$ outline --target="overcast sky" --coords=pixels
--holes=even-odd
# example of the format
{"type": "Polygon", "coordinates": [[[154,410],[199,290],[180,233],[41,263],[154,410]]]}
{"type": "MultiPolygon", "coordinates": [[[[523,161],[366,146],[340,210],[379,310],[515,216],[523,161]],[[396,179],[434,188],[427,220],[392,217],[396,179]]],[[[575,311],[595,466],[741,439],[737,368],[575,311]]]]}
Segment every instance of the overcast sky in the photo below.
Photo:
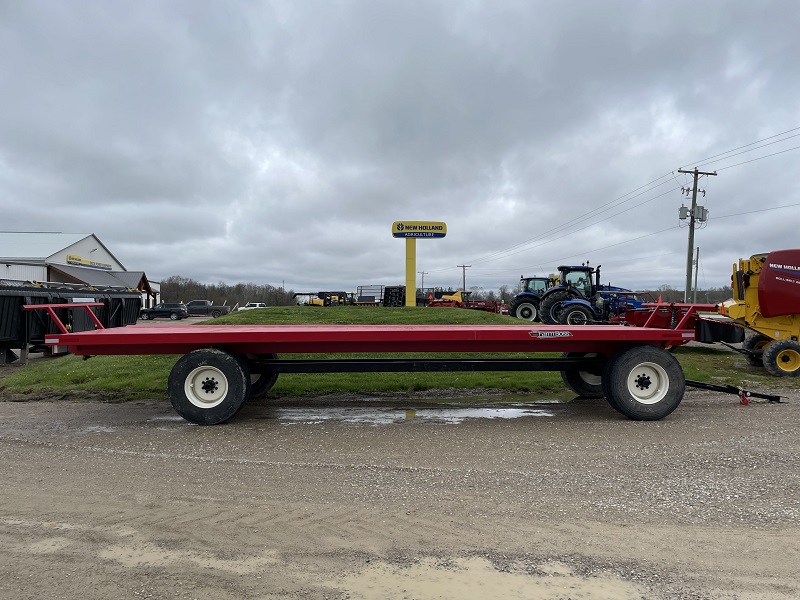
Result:
{"type": "Polygon", "coordinates": [[[425,271],[425,286],[460,287],[465,264],[467,287],[515,286],[520,276],[550,273],[560,264],[601,263],[604,282],[637,289],[668,285],[684,289],[689,232],[678,208],[692,203],[680,190],[693,184],[680,168],[719,173],[700,180],[700,203],[711,213],[694,238],[700,250],[699,288],[726,286],[733,261],[751,254],[800,245],[800,1],[535,1],[293,0],[269,2],[169,0],[127,2],[0,0],[0,231],[93,232],[129,270],[143,270],[154,281],[176,274],[209,283],[246,281],[306,291],[405,282],[405,241],[391,237],[394,220],[444,221],[448,227],[445,239],[417,241],[417,272],[425,271]]]}

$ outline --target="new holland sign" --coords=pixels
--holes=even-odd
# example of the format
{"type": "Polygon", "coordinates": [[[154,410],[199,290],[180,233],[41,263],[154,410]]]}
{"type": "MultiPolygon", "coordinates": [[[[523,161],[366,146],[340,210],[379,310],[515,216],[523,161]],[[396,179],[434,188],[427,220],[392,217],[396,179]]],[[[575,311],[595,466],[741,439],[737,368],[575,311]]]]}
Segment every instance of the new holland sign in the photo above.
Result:
{"type": "Polygon", "coordinates": [[[447,231],[445,222],[402,221],[393,222],[392,229],[393,238],[441,238],[445,237],[447,231]]]}

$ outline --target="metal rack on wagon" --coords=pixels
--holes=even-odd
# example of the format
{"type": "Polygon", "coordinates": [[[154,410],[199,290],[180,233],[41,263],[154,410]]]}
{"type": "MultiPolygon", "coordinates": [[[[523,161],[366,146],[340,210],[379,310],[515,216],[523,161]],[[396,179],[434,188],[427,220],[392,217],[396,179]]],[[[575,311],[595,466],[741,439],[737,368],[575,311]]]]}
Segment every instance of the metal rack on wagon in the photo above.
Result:
{"type": "Polygon", "coordinates": [[[695,340],[696,305],[683,305],[669,315],[670,324],[664,326],[665,317],[657,307],[641,326],[600,325],[596,326],[440,325],[232,325],[103,328],[97,321],[95,331],[68,332],[52,308],[83,308],[91,313],[91,304],[25,305],[26,310],[47,310],[62,332],[46,336],[45,344],[69,347],[70,352],[80,356],[182,354],[169,375],[168,392],[172,407],[186,420],[201,425],[220,424],[232,418],[248,400],[265,396],[282,373],[365,372],[510,371],[558,371],[567,386],[579,396],[605,398],[613,408],[632,420],[659,420],[673,412],[682,401],[687,383],[682,368],[669,349],[695,340]],[[287,354],[335,354],[416,353],[435,354],[484,353],[488,358],[372,358],[284,359],[287,354]],[[559,358],[497,358],[508,353],[563,353],[559,358]]]}

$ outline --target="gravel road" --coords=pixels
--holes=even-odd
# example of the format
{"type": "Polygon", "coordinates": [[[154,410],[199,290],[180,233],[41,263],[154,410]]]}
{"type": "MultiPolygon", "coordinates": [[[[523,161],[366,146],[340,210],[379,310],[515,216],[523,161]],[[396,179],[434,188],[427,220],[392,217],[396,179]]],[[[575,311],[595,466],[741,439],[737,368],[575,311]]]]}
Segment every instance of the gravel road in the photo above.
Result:
{"type": "Polygon", "coordinates": [[[192,426],[176,417],[165,399],[126,403],[29,401],[0,403],[0,443],[3,477],[0,523],[0,598],[386,599],[641,599],[706,598],[784,600],[800,598],[800,489],[799,398],[791,392],[785,403],[740,405],[735,397],[690,390],[680,408],[664,421],[644,423],[625,420],[602,401],[576,400],[567,404],[525,404],[488,410],[477,400],[466,410],[444,405],[432,408],[408,398],[345,402],[332,398],[250,404],[229,424],[211,427],[192,426]]]}

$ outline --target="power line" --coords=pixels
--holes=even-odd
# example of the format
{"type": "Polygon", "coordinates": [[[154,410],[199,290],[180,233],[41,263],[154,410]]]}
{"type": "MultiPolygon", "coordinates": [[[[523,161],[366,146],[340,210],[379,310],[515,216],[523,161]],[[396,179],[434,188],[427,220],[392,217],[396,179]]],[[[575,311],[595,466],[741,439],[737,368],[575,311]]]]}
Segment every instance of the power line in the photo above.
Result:
{"type": "MultiPolygon", "coordinates": [[[[796,127],[766,138],[761,139],[727,151],[722,153],[718,154],[696,161],[687,164],[680,167],[682,169],[691,164],[699,164],[712,159],[717,158],[748,147],[795,131],[800,130],[800,127],[796,127]]],[[[772,143],[777,143],[784,140],[778,140],[772,143]]],[[[794,135],[789,137],[795,137],[794,135]]]]}
{"type": "MultiPolygon", "coordinates": [[[[667,177],[671,176],[679,183],[675,177],[675,171],[671,171],[657,178],[591,210],[580,216],[565,222],[548,231],[545,235],[532,238],[475,259],[471,262],[482,264],[510,256],[554,242],[553,236],[563,232],[571,227],[591,219],[653,191],[667,182],[656,183],[667,177]]],[[[703,163],[722,156],[721,161],[745,153],[730,154],[746,148],[750,151],[785,141],[800,136],[800,133],[777,140],[773,139],[800,130],[800,126],[785,131],[703,159],[693,164],[703,163]],[[775,140],[761,146],[749,148],[769,140],[775,140]]],[[[800,148],[799,146],[717,169],[717,171],[732,168],[774,156],[800,148]]],[[[622,212],[617,212],[601,220],[593,221],[585,226],[562,234],[559,239],[590,228],[617,216],[622,212]]],[[[643,206],[678,189],[674,188],[652,198],[639,202],[634,208],[643,206]]],[[[433,272],[442,272],[448,269],[440,269],[433,272]]],[[[654,234],[646,234],[645,238],[654,234]]],[[[634,238],[630,241],[642,238],[634,238]]],[[[603,249],[611,246],[596,249],[603,249]]]]}
{"type": "Polygon", "coordinates": [[[795,147],[791,148],[771,154],[765,156],[759,157],[746,161],[732,165],[724,167],[718,168],[717,171],[723,170],[731,168],[752,162],[753,162],[791,151],[800,148],[800,145],[795,147]]]}

